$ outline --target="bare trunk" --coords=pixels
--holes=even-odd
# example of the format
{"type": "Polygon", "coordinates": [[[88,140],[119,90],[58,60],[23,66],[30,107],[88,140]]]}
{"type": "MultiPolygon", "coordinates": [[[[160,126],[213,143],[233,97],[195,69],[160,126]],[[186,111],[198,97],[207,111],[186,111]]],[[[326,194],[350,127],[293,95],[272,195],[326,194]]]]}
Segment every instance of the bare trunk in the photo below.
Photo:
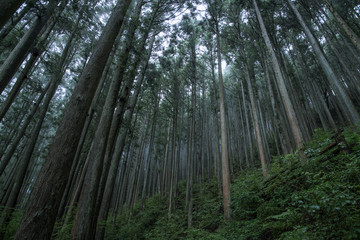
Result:
{"type": "Polygon", "coordinates": [[[353,125],[360,121],[360,116],[352,102],[348,96],[345,90],[343,85],[338,80],[335,73],[330,65],[327,60],[325,55],[322,50],[318,42],[315,38],[299,12],[292,1],[288,0],[290,6],[294,12],[299,22],[303,28],[306,35],[310,43],[321,66],[330,84],[335,92],[341,103],[341,109],[345,116],[347,116],[349,120],[353,125]]]}
{"type": "Polygon", "coordinates": [[[230,177],[229,166],[227,138],[226,118],[225,107],[225,101],[223,81],[222,72],[222,65],[220,39],[219,25],[217,20],[216,23],[216,32],[217,52],[218,68],[219,86],[220,108],[221,132],[221,148],[222,182],[223,197],[224,211],[224,216],[225,220],[230,220],[231,216],[230,197],[230,177]]]}
{"type": "Polygon", "coordinates": [[[171,144],[172,142],[171,153],[170,172],[170,185],[168,207],[168,217],[170,220],[172,209],[173,201],[173,191],[175,183],[176,182],[174,177],[175,173],[175,156],[176,144],[177,124],[178,112],[178,108],[177,103],[175,103],[176,105],[174,110],[173,123],[172,122],[173,128],[172,133],[172,137],[171,144]]]}
{"type": "Polygon", "coordinates": [[[78,22],[79,24],[80,18],[76,22],[72,32],[67,42],[58,65],[52,77],[49,88],[47,92],[45,97],[44,102],[40,109],[40,115],[31,133],[30,138],[28,142],[25,147],[24,151],[21,155],[20,164],[18,168],[14,187],[9,199],[8,203],[8,207],[14,208],[17,202],[18,197],[21,188],[25,179],[25,174],[28,169],[33,152],[44,120],[51,101],[54,96],[63,76],[66,65],[66,60],[68,57],[71,45],[76,33],[78,22]]]}
{"type": "Polygon", "coordinates": [[[305,159],[306,157],[303,151],[303,140],[300,129],[293,106],[292,104],[286,87],[284,78],[281,72],[280,66],[271,42],[266,29],[259,9],[256,0],[253,0],[253,3],[261,30],[267,49],[269,53],[273,68],[274,68],[275,75],[281,96],[282,100],[284,104],[286,114],[288,118],[295,142],[296,147],[300,152],[302,158],[305,159]]]}
{"type": "MultiPolygon", "coordinates": [[[[132,21],[130,24],[129,34],[124,47],[120,55],[120,60],[108,91],[98,127],[95,134],[92,146],[88,154],[89,164],[84,183],[83,191],[79,200],[79,204],[73,230],[73,237],[76,239],[90,239],[94,238],[96,229],[98,212],[97,201],[98,193],[102,194],[102,190],[100,184],[101,176],[103,172],[104,160],[108,142],[113,117],[125,69],[126,64],[133,41],[134,34],[137,25],[132,21]]],[[[141,11],[141,2],[140,0],[136,13],[134,17],[136,21],[141,11]]]]}
{"type": "Polygon", "coordinates": [[[102,73],[116,37],[120,29],[128,7],[131,0],[119,2],[114,9],[106,26],[99,40],[92,56],[80,77],[76,87],[65,111],[61,122],[49,151],[47,160],[41,171],[36,183],[23,217],[16,234],[15,239],[46,239],[50,238],[55,222],[59,205],[63,194],[68,177],[84,123],[102,73]]]}
{"type": "MultiPolygon", "coordinates": [[[[15,74],[19,67],[26,57],[28,52],[36,39],[37,36],[48,21],[54,12],[57,6],[60,1],[51,0],[49,3],[45,12],[43,16],[38,17],[32,27],[26,33],[22,38],[15,48],[10,54],[0,68],[0,95],[11,80],[14,74],[15,74]]],[[[63,7],[65,7],[67,1],[63,2],[63,7]]]]}
{"type": "Polygon", "coordinates": [[[264,147],[261,133],[260,128],[259,118],[257,113],[257,109],[254,95],[251,82],[249,71],[247,64],[248,63],[244,63],[245,69],[245,76],[248,87],[249,96],[252,110],[252,113],[254,121],[254,125],[256,137],[259,153],[262,168],[262,172],[264,177],[267,177],[268,173],[267,168],[267,159],[266,159],[264,147]]]}
{"type": "MultiPolygon", "coordinates": [[[[11,23],[6,25],[1,31],[0,34],[0,41],[2,41],[15,27],[23,18],[29,11],[32,7],[31,8],[31,4],[27,4],[27,6],[22,9],[16,17],[15,19],[12,19],[11,23]]],[[[0,28],[1,30],[1,25],[0,28]]]]}
{"type": "Polygon", "coordinates": [[[240,82],[241,86],[242,98],[243,106],[243,110],[245,114],[246,130],[246,140],[249,145],[249,149],[247,148],[244,150],[247,152],[249,151],[250,153],[250,159],[252,166],[253,167],[254,167],[254,163],[253,148],[252,138],[251,135],[250,126],[248,114],[247,106],[245,98],[245,94],[244,89],[242,82],[240,82]]]}
{"type": "Polygon", "coordinates": [[[209,49],[210,53],[211,76],[213,88],[212,86],[213,90],[211,94],[212,98],[211,97],[212,101],[213,108],[212,115],[214,127],[213,135],[214,141],[213,140],[214,158],[214,169],[215,175],[217,179],[218,191],[220,195],[222,192],[221,181],[222,183],[221,176],[220,156],[219,143],[219,134],[218,113],[217,92],[215,70],[215,60],[213,54],[213,48],[209,49]]]}
{"type": "Polygon", "coordinates": [[[149,150],[146,163],[144,181],[142,192],[142,209],[144,209],[146,195],[149,194],[147,187],[149,185],[148,180],[150,171],[152,164],[153,157],[152,157],[154,149],[154,142],[156,131],[157,122],[157,118],[159,107],[159,96],[156,96],[154,110],[152,122],[152,127],[150,137],[149,150]]]}
{"type": "Polygon", "coordinates": [[[166,175],[168,174],[167,172],[168,154],[169,150],[170,136],[171,123],[171,119],[169,119],[169,124],[167,133],[167,137],[165,150],[163,162],[162,178],[161,185],[161,195],[166,195],[166,175]]]}
{"type": "Polygon", "coordinates": [[[5,115],[14,101],[14,100],[19,92],[22,85],[25,80],[27,79],[31,69],[32,69],[36,61],[38,60],[39,56],[37,53],[32,53],[24,68],[19,75],[19,76],[16,81],[16,82],[7,96],[6,100],[1,104],[0,113],[0,122],[2,121],[5,115]]]}
{"type": "MultiPolygon", "coordinates": [[[[325,3],[327,7],[333,15],[343,30],[344,30],[351,41],[360,53],[360,39],[357,35],[349,26],[344,20],[333,7],[329,2],[328,0],[323,0],[325,3]]],[[[355,9],[354,12],[356,12],[355,9]]]]}
{"type": "MultiPolygon", "coordinates": [[[[148,52],[143,63],[144,64],[141,69],[140,74],[138,77],[134,92],[131,98],[127,107],[128,111],[124,115],[123,121],[126,129],[119,135],[115,145],[117,149],[115,148],[113,156],[109,160],[109,169],[106,175],[107,177],[104,183],[104,189],[100,189],[103,191],[102,198],[98,200],[100,204],[96,206],[99,210],[98,215],[98,222],[101,221],[106,220],[110,207],[111,199],[113,195],[113,187],[115,183],[117,171],[121,154],[122,154],[128,129],[126,125],[130,123],[133,115],[134,111],[140,92],[145,73],[147,69],[149,59],[151,55],[153,45],[155,41],[156,34],[154,34],[150,40],[148,52]]],[[[104,236],[104,229],[98,227],[96,234],[96,239],[102,239],[104,236]]],[[[138,63],[135,63],[129,77],[131,79],[135,79],[136,70],[138,69],[138,63]]],[[[136,62],[140,60],[141,56],[138,56],[136,62]]],[[[130,92],[126,93],[129,94],[130,92]]],[[[144,42],[145,45],[145,39],[144,42]]]]}
{"type": "Polygon", "coordinates": [[[1,0],[0,3],[1,6],[0,11],[0,30],[12,16],[16,11],[25,1],[26,0],[1,0]]]}
{"type": "Polygon", "coordinates": [[[20,165],[17,167],[15,180],[14,185],[7,204],[8,207],[13,208],[16,206],[17,201],[20,190],[24,182],[26,172],[30,163],[31,157],[33,153],[44,119],[51,101],[55,93],[59,83],[58,79],[53,79],[53,80],[47,94],[43,104],[41,108],[40,115],[36,123],[36,124],[31,132],[30,138],[27,143],[23,152],[20,159],[20,165]]]}
{"type": "Polygon", "coordinates": [[[51,83],[48,83],[47,85],[37,100],[28,116],[26,118],[20,129],[17,133],[15,139],[14,139],[9,147],[8,151],[6,153],[1,159],[0,171],[0,175],[2,175],[7,165],[11,159],[22,138],[23,138],[26,130],[35,114],[43,99],[46,93],[49,88],[51,83]]]}
{"type": "MultiPolygon", "coordinates": [[[[241,145],[243,145],[243,151],[244,151],[246,167],[249,168],[250,168],[249,158],[248,154],[247,145],[248,141],[247,140],[247,136],[244,123],[244,118],[243,113],[245,110],[241,107],[241,103],[240,96],[238,98],[239,108],[240,116],[241,128],[243,141],[241,145]]],[[[243,94],[243,86],[241,81],[241,90],[243,94]]],[[[240,166],[241,168],[242,170],[242,166],[240,166]]]]}

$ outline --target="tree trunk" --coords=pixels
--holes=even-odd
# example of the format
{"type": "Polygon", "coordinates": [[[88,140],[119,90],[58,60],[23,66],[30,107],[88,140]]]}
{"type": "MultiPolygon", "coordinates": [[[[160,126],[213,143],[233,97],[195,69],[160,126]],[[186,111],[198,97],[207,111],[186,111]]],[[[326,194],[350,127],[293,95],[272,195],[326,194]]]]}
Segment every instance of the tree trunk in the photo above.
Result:
{"type": "MultiPolygon", "coordinates": [[[[245,98],[245,94],[244,89],[242,82],[243,81],[240,81],[241,87],[242,96],[243,104],[243,109],[245,114],[246,130],[246,140],[249,145],[250,156],[250,160],[251,162],[253,168],[254,166],[254,159],[253,148],[253,144],[251,136],[250,126],[248,113],[247,106],[245,98]]],[[[248,148],[246,148],[245,151],[248,152],[248,148]]]]}
{"type": "MultiPolygon", "coordinates": [[[[80,160],[81,152],[83,148],[86,138],[89,132],[89,128],[94,116],[96,109],[95,109],[100,97],[101,91],[103,88],[107,79],[108,74],[115,52],[117,44],[115,44],[112,52],[107,62],[106,67],[104,71],[89,110],[87,116],[81,135],[76,151],[72,165],[69,178],[68,179],[59,209],[58,214],[58,218],[60,218],[64,215],[66,205],[69,204],[66,215],[65,220],[67,219],[69,215],[72,211],[74,206],[72,203],[72,195],[74,195],[78,181],[81,171],[84,165],[84,160],[80,160]]],[[[75,199],[78,201],[78,198],[75,199]]]]}
{"type": "Polygon", "coordinates": [[[196,88],[196,84],[197,79],[196,74],[197,74],[196,69],[196,48],[195,39],[196,37],[194,32],[191,38],[191,53],[190,58],[191,58],[190,62],[191,66],[191,76],[190,76],[192,88],[191,99],[191,107],[192,113],[191,111],[190,140],[189,159],[187,167],[189,176],[188,177],[189,184],[188,185],[188,204],[187,208],[188,212],[188,227],[192,227],[193,211],[193,185],[194,179],[193,181],[195,171],[194,171],[196,160],[195,162],[196,156],[196,133],[197,135],[196,126],[196,100],[197,102],[196,96],[197,92],[196,88]]]}
{"type": "MultiPolygon", "coordinates": [[[[251,82],[249,70],[247,64],[248,63],[244,63],[245,71],[245,77],[248,87],[249,96],[252,110],[252,115],[253,115],[256,138],[258,145],[259,154],[262,168],[262,173],[264,177],[267,177],[268,173],[267,168],[267,162],[268,162],[266,158],[265,153],[260,127],[259,118],[257,111],[257,109],[255,99],[251,82]]],[[[245,56],[244,57],[243,55],[244,59],[246,59],[245,56]]]]}
{"type": "MultiPolygon", "coordinates": [[[[99,204],[98,222],[106,220],[109,212],[111,200],[113,193],[113,187],[115,183],[120,156],[122,155],[123,150],[128,130],[127,124],[130,124],[138,98],[139,92],[140,94],[141,87],[151,54],[153,45],[155,41],[156,34],[154,34],[151,39],[149,45],[148,53],[144,60],[144,64],[142,68],[138,77],[134,92],[130,99],[127,107],[128,111],[124,115],[123,120],[124,126],[118,137],[116,141],[115,147],[113,155],[110,160],[111,160],[108,171],[100,206],[99,204]]],[[[96,233],[96,238],[101,240],[104,236],[104,229],[99,227],[96,233]]],[[[129,77],[134,80],[137,68],[135,65],[129,77]]],[[[138,60],[140,60],[141,56],[138,56],[138,60]]]]}
{"type": "Polygon", "coordinates": [[[7,96],[6,100],[1,104],[0,113],[0,122],[1,122],[12,104],[18,93],[24,81],[27,79],[31,69],[32,69],[36,62],[39,58],[39,54],[37,53],[32,53],[24,68],[19,75],[14,85],[11,90],[7,96]]]}
{"type": "MultiPolygon", "coordinates": [[[[28,52],[36,39],[37,36],[53,14],[57,6],[60,1],[51,0],[48,5],[44,15],[38,17],[34,24],[26,33],[14,49],[7,58],[0,68],[0,95],[11,80],[14,74],[15,74],[19,67],[26,57],[28,52]]],[[[64,1],[62,6],[65,7],[67,1],[64,1]]]]}
{"type": "MultiPolygon", "coordinates": [[[[12,19],[11,24],[5,25],[7,26],[3,28],[0,33],[0,41],[2,41],[16,26],[23,18],[29,11],[32,7],[32,4],[27,4],[27,6],[21,10],[22,11],[17,15],[15,19],[12,19]]],[[[2,10],[1,8],[0,12],[2,10]]],[[[0,28],[1,30],[1,25],[0,28]]],[[[1,2],[0,4],[1,6],[1,2]]]]}
{"type": "Polygon", "coordinates": [[[328,126],[329,124],[331,129],[337,129],[337,127],[330,112],[328,107],[325,102],[322,96],[321,97],[321,92],[318,91],[317,83],[316,82],[311,80],[306,74],[306,65],[305,58],[303,54],[299,49],[295,39],[293,39],[294,47],[294,48],[297,53],[295,56],[299,63],[300,67],[299,76],[307,82],[307,88],[309,89],[309,93],[310,97],[314,103],[315,110],[316,109],[317,109],[319,116],[322,122],[323,126],[324,129],[329,128],[328,126]],[[325,111],[325,116],[323,116],[324,114],[325,111]],[[326,120],[327,117],[327,122],[326,120]]]}
{"type": "Polygon", "coordinates": [[[321,66],[330,84],[341,102],[341,109],[345,116],[347,116],[351,124],[355,124],[360,121],[360,116],[352,102],[344,89],[344,87],[337,78],[335,73],[327,60],[325,55],[322,50],[319,44],[311,32],[310,28],[306,24],[304,20],[292,1],[288,0],[288,3],[295,14],[299,22],[303,28],[306,35],[310,43],[321,66]]]}
{"type": "Polygon", "coordinates": [[[40,131],[48,109],[51,101],[54,96],[63,76],[66,65],[66,60],[68,57],[72,42],[75,36],[80,19],[79,17],[75,24],[72,32],[65,46],[60,60],[55,71],[55,73],[52,77],[49,88],[45,97],[43,105],[41,107],[40,113],[36,123],[31,133],[30,138],[28,142],[25,147],[24,151],[21,155],[20,164],[18,168],[15,183],[9,200],[7,206],[11,208],[14,208],[17,202],[18,197],[25,178],[25,174],[28,168],[40,131]]]}
{"type": "Polygon", "coordinates": [[[61,122],[49,151],[47,160],[41,171],[36,183],[23,217],[16,234],[15,239],[49,239],[51,235],[55,222],[58,209],[61,199],[69,174],[72,162],[86,117],[89,108],[100,78],[116,37],[119,31],[131,0],[119,1],[114,9],[106,26],[95,48],[94,52],[80,77],[65,111],[61,122]]]}
{"type": "Polygon", "coordinates": [[[162,196],[166,195],[166,177],[168,173],[167,172],[167,167],[169,151],[170,137],[171,123],[171,119],[169,119],[168,129],[167,133],[166,144],[163,162],[161,187],[160,191],[162,196]]]}
{"type": "Polygon", "coordinates": [[[131,171],[131,175],[132,177],[129,186],[129,192],[127,196],[128,196],[129,202],[129,210],[132,215],[132,211],[137,200],[137,192],[139,181],[139,179],[141,175],[141,171],[143,163],[144,155],[143,157],[145,141],[145,137],[149,127],[148,121],[148,117],[149,113],[145,113],[143,117],[143,121],[140,122],[141,127],[138,135],[138,139],[136,144],[137,148],[137,150],[135,155],[135,159],[134,166],[131,171]]]}
{"type": "Polygon", "coordinates": [[[272,87],[271,82],[268,64],[265,58],[264,59],[264,66],[265,76],[267,83],[267,88],[268,86],[271,102],[272,110],[273,112],[276,129],[276,130],[279,134],[279,139],[280,137],[281,144],[283,147],[283,154],[287,154],[290,152],[291,146],[290,138],[285,125],[284,120],[281,114],[279,114],[277,107],[276,109],[276,104],[274,92],[272,87]],[[283,131],[280,130],[283,129],[283,131]]]}
{"type": "Polygon", "coordinates": [[[20,129],[17,133],[15,138],[12,142],[9,149],[6,153],[1,159],[0,171],[0,175],[2,175],[7,165],[13,156],[22,138],[23,138],[26,131],[30,123],[42,101],[51,84],[49,82],[37,100],[28,116],[26,118],[23,124],[20,129]]]}
{"type": "Polygon", "coordinates": [[[296,147],[300,152],[301,158],[305,159],[306,157],[303,151],[303,140],[298,122],[296,117],[295,112],[285,85],[285,81],[283,76],[281,72],[280,66],[271,42],[266,29],[259,9],[256,0],[253,0],[253,3],[264,40],[271,59],[275,74],[275,75],[281,96],[282,100],[284,104],[286,114],[288,118],[295,142],[296,147]]]}
{"type": "MultiPolygon", "coordinates": [[[[41,37],[35,47],[32,48],[31,55],[24,68],[20,73],[6,100],[2,103],[0,111],[0,123],[13,102],[20,90],[25,80],[28,79],[30,80],[29,77],[31,70],[34,71],[33,68],[35,64],[44,52],[46,49],[49,42],[49,37],[56,23],[56,18],[60,16],[62,10],[67,4],[63,4],[58,12],[56,17],[52,20],[50,25],[45,28],[44,33],[40,33],[41,37]]],[[[74,27],[75,26],[79,23],[75,23],[74,27]]],[[[75,37],[73,36],[70,38],[72,39],[75,37]]]]}
{"type": "Polygon", "coordinates": [[[213,96],[212,98],[213,112],[212,110],[214,129],[213,134],[214,134],[213,138],[214,138],[213,144],[214,152],[214,169],[216,177],[217,177],[218,191],[221,195],[222,191],[222,185],[221,174],[220,157],[219,142],[219,138],[218,134],[219,134],[218,113],[217,92],[215,76],[215,60],[213,55],[213,51],[214,50],[210,49],[211,53],[210,54],[210,61],[212,77],[211,76],[213,88],[212,86],[213,90],[211,94],[213,96]]]}
{"type": "MultiPolygon", "coordinates": [[[[242,144],[239,145],[244,147],[243,148],[243,149],[245,157],[245,163],[247,168],[249,169],[250,167],[248,152],[247,142],[248,144],[247,138],[248,134],[247,136],[244,123],[244,117],[243,112],[246,110],[241,107],[241,103],[240,96],[238,98],[239,111],[240,115],[241,130],[242,132],[242,137],[243,141],[242,144]]],[[[243,88],[242,81],[240,81],[241,83],[241,91],[243,94],[243,88]]],[[[242,166],[239,167],[242,169],[242,166]]],[[[240,139],[239,141],[241,142],[240,139]]]]}
{"type": "MultiPolygon", "coordinates": [[[[101,209],[100,205],[102,200],[107,177],[111,162],[111,158],[113,154],[114,146],[120,127],[122,123],[124,113],[129,99],[130,93],[141,58],[142,54],[137,54],[134,61],[127,70],[127,62],[129,62],[130,56],[130,51],[137,51],[133,48],[135,33],[135,31],[138,27],[138,21],[141,10],[143,5],[143,1],[138,1],[136,5],[134,14],[130,23],[130,28],[127,33],[126,43],[120,54],[121,57],[114,75],[114,77],[118,79],[118,81],[124,81],[124,78],[126,70],[129,72],[128,79],[125,83],[120,92],[120,100],[118,104],[114,113],[110,128],[110,131],[107,142],[104,159],[104,165],[102,173],[102,177],[100,182],[97,202],[96,209],[101,209]]],[[[146,44],[147,39],[149,34],[151,23],[150,24],[142,37],[140,49],[144,49],[146,44]]],[[[138,51],[142,53],[142,50],[138,51]]]]}
{"type": "Polygon", "coordinates": [[[0,30],[12,16],[16,11],[25,1],[26,0],[1,0],[0,3],[1,6],[0,11],[0,30]]]}
{"type": "Polygon", "coordinates": [[[229,164],[228,153],[226,121],[225,104],[224,88],[223,84],[221,54],[220,37],[219,24],[216,20],[216,31],[217,53],[218,66],[219,88],[220,108],[221,130],[221,149],[222,181],[223,198],[224,210],[224,216],[225,220],[230,220],[231,216],[230,197],[230,179],[229,164]]]}
{"type": "Polygon", "coordinates": [[[333,7],[329,2],[328,0],[323,0],[325,3],[330,12],[332,13],[336,20],[347,35],[351,41],[360,53],[360,39],[357,35],[349,26],[344,20],[333,7]]]}
{"type": "Polygon", "coordinates": [[[146,163],[144,181],[141,198],[142,198],[141,202],[142,208],[142,210],[144,210],[145,204],[145,199],[147,194],[149,194],[149,190],[148,192],[147,187],[149,185],[148,181],[150,173],[150,169],[152,165],[154,146],[154,142],[156,131],[157,122],[157,118],[159,107],[159,101],[160,99],[158,95],[156,95],[152,123],[149,145],[149,150],[146,163]]]}
{"type": "MultiPolygon", "coordinates": [[[[170,185],[168,207],[168,217],[170,220],[172,208],[173,202],[172,203],[173,195],[173,190],[175,183],[176,182],[174,176],[175,166],[175,162],[176,142],[177,129],[178,107],[179,91],[178,86],[178,82],[175,78],[174,83],[174,88],[175,86],[174,93],[175,97],[174,98],[174,106],[172,123],[173,127],[172,132],[172,137],[171,144],[172,142],[171,152],[170,173],[170,185]]],[[[177,78],[176,73],[174,74],[175,76],[173,77],[177,78]]]]}
{"type": "Polygon", "coordinates": [[[16,173],[14,185],[11,193],[7,202],[7,206],[10,208],[14,208],[16,205],[19,193],[24,181],[26,172],[28,168],[38,137],[49,106],[52,98],[54,96],[59,83],[58,79],[53,79],[50,87],[48,91],[45,99],[40,111],[40,115],[37,119],[36,124],[31,132],[30,138],[27,143],[23,152],[20,159],[20,164],[17,168],[16,173]]]}
{"type": "MultiPolygon", "coordinates": [[[[129,34],[121,55],[117,68],[107,94],[100,121],[95,134],[91,148],[88,154],[89,164],[85,179],[82,193],[79,200],[78,208],[73,229],[73,238],[78,239],[93,239],[95,235],[98,211],[96,206],[101,176],[103,171],[105,152],[108,142],[112,120],[117,101],[118,95],[129,54],[136,28],[135,23],[131,21],[129,34]]],[[[135,22],[141,11],[141,6],[137,12],[137,16],[135,16],[135,22]]]]}

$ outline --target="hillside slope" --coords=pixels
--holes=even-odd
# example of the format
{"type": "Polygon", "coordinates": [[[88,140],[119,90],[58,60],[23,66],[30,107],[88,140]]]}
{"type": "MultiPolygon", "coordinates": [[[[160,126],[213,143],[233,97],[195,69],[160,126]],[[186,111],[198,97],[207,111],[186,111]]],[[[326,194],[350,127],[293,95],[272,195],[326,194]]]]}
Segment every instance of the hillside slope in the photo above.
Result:
{"type": "Polygon", "coordinates": [[[107,227],[108,231],[107,239],[276,239],[360,239],[360,139],[359,128],[351,127],[342,132],[346,142],[340,140],[335,144],[334,133],[321,131],[317,131],[311,142],[307,144],[305,152],[308,158],[305,162],[300,161],[297,154],[274,158],[271,167],[271,175],[266,179],[262,178],[261,171],[257,169],[239,173],[232,183],[232,222],[223,222],[221,200],[217,192],[217,185],[215,180],[208,181],[194,190],[194,198],[193,228],[187,228],[187,218],[184,201],[185,197],[185,182],[179,183],[176,204],[176,210],[169,219],[167,215],[166,200],[158,196],[153,197],[147,201],[145,211],[141,211],[138,205],[128,219],[129,213],[125,212],[116,218],[115,224],[109,222],[107,227]]]}

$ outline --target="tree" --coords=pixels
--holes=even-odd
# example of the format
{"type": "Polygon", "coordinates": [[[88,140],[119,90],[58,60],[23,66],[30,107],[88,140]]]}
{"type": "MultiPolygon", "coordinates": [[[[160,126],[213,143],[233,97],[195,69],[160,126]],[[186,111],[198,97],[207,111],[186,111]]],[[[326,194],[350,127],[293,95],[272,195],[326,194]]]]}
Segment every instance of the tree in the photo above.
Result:
{"type": "MultiPolygon", "coordinates": [[[[113,151],[113,154],[109,158],[109,165],[108,174],[104,176],[105,178],[103,193],[99,200],[98,198],[99,203],[97,207],[99,208],[98,221],[105,221],[109,213],[111,200],[113,193],[114,189],[110,188],[114,185],[119,164],[119,159],[123,152],[125,142],[129,129],[128,125],[129,125],[132,119],[135,109],[145,76],[146,71],[148,66],[149,59],[151,55],[157,33],[153,33],[149,43],[147,55],[146,54],[144,60],[142,63],[138,80],[134,88],[134,92],[130,99],[130,86],[124,88],[128,91],[122,92],[121,97],[124,98],[129,99],[129,101],[121,102],[122,106],[117,106],[120,108],[126,109],[123,114],[121,125],[122,126],[118,126],[119,122],[115,122],[111,127],[115,126],[120,127],[119,135],[117,136],[113,151]]],[[[135,78],[136,72],[138,69],[140,61],[143,56],[141,53],[136,58],[135,62],[133,66],[130,71],[128,82],[132,84],[135,78]]],[[[99,226],[98,227],[96,238],[100,239],[104,237],[104,229],[99,226]]],[[[147,33],[143,40],[143,42],[140,47],[141,49],[145,49],[145,44],[147,37],[147,33]]]]}
{"type": "MultiPolygon", "coordinates": [[[[0,68],[0,93],[2,93],[5,88],[9,83],[23,61],[26,57],[29,50],[36,39],[37,36],[48,21],[55,11],[59,2],[60,1],[50,0],[45,11],[39,15],[35,22],[22,38],[11,53],[7,58],[0,68]]],[[[60,9],[65,7],[68,1],[63,1],[60,9]]]]}
{"type": "Polygon", "coordinates": [[[353,31],[345,21],[340,15],[334,8],[330,3],[328,0],[322,0],[326,3],[325,4],[329,10],[333,15],[343,30],[344,30],[351,41],[360,53],[360,39],[357,34],[353,31]]]}
{"type": "Polygon", "coordinates": [[[222,178],[223,201],[224,205],[224,218],[229,221],[231,217],[230,198],[230,178],[229,163],[228,154],[227,133],[226,122],[225,103],[224,88],[222,72],[221,44],[219,24],[221,11],[223,2],[219,1],[215,1],[215,3],[208,3],[209,12],[215,24],[216,45],[217,49],[218,74],[219,86],[220,115],[221,129],[221,156],[222,178]]]}
{"type": "Polygon", "coordinates": [[[256,104],[252,86],[249,67],[243,52],[243,57],[245,72],[245,77],[248,87],[248,91],[251,105],[253,120],[254,118],[254,125],[259,153],[262,168],[263,176],[267,177],[268,173],[267,166],[267,162],[268,162],[265,155],[265,151],[260,127],[260,123],[256,104]]]}
{"type": "Polygon", "coordinates": [[[26,0],[1,0],[0,3],[1,7],[2,6],[0,10],[0,29],[2,28],[15,12],[25,1],[26,0]]]}
{"type": "Polygon", "coordinates": [[[39,176],[25,212],[16,234],[15,239],[32,239],[39,238],[46,239],[50,238],[56,219],[56,215],[66,183],[79,139],[81,134],[81,130],[86,119],[86,115],[108,57],[111,51],[112,46],[119,31],[131,0],[119,1],[114,9],[108,22],[87,65],[83,71],[65,112],[61,123],[58,129],[52,146],[49,151],[48,158],[39,176]],[[41,224],[36,219],[41,219],[41,224]]]}
{"type": "Polygon", "coordinates": [[[261,30],[267,49],[272,65],[274,69],[275,75],[281,96],[291,128],[297,149],[300,150],[300,154],[302,154],[302,158],[305,158],[305,156],[302,149],[303,145],[303,140],[299,124],[287,89],[286,87],[284,78],[280,68],[279,62],[278,61],[273,47],[269,37],[264,23],[256,0],[253,0],[253,3],[257,17],[261,30]]]}
{"type": "Polygon", "coordinates": [[[108,141],[112,119],[116,105],[119,92],[122,81],[122,77],[125,71],[124,66],[126,66],[136,27],[135,21],[137,21],[141,11],[142,1],[138,1],[135,13],[134,14],[134,21],[130,22],[130,28],[129,33],[120,57],[121,59],[118,64],[117,71],[114,76],[106,94],[106,98],[101,115],[90,150],[87,157],[88,164],[85,177],[83,189],[79,201],[79,207],[78,207],[73,230],[73,237],[77,239],[90,239],[95,236],[96,226],[96,217],[98,214],[98,210],[96,206],[99,190],[99,186],[103,169],[106,146],[110,144],[108,141]]]}
{"type": "MultiPolygon", "coordinates": [[[[58,1],[52,14],[33,40],[30,46],[18,55],[25,58],[3,80],[5,86],[0,98],[0,205],[3,210],[0,218],[4,226],[0,231],[0,236],[8,236],[18,218],[17,212],[25,212],[15,239],[32,239],[67,238],[71,239],[154,238],[155,231],[138,231],[163,226],[183,228],[187,237],[202,236],[205,231],[195,229],[215,230],[219,222],[248,216],[239,200],[244,194],[230,195],[230,187],[239,186],[238,176],[252,172],[266,176],[276,170],[267,168],[273,155],[286,154],[298,149],[304,160],[303,144],[311,139],[315,129],[322,128],[332,131],[353,123],[350,112],[359,112],[360,99],[358,87],[360,55],[343,28],[322,1],[256,1],[226,0],[186,1],[182,0],[118,1],[81,0],[77,1],[58,1]],[[349,111],[334,83],[335,79],[353,105],[349,111]],[[330,80],[324,69],[325,64],[331,68],[334,79],[330,80]],[[317,54],[313,42],[317,42],[321,56],[317,54]],[[181,219],[178,226],[173,224],[176,219],[181,219]],[[83,17],[74,21],[83,10],[83,17]],[[321,57],[328,61],[322,66],[321,57]],[[208,223],[209,213],[214,217],[208,223]]],[[[9,61],[32,29],[54,1],[27,0],[7,21],[0,33],[0,63],[9,61]]],[[[350,28],[359,36],[358,4],[351,1],[328,1],[350,28]]],[[[247,178],[240,185],[248,186],[253,177],[247,178]]],[[[166,230],[159,239],[170,238],[166,230]]],[[[317,153],[306,151],[309,158],[317,153]]]]}
{"type": "Polygon", "coordinates": [[[325,55],[322,50],[318,42],[312,34],[310,28],[306,24],[303,18],[293,2],[290,0],[288,0],[288,3],[295,14],[299,22],[303,28],[306,35],[307,36],[317,58],[329,82],[333,89],[339,97],[341,104],[341,109],[344,113],[344,115],[348,117],[351,123],[354,124],[360,121],[360,116],[356,109],[354,105],[348,96],[343,86],[336,77],[336,75],[332,68],[328,62],[325,55]]]}

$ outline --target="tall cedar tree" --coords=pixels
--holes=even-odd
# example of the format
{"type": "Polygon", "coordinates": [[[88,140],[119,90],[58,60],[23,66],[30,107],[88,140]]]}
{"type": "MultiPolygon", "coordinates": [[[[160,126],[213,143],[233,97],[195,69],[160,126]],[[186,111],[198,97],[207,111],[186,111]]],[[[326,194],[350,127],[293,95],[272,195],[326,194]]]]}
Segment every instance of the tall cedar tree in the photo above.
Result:
{"type": "Polygon", "coordinates": [[[113,11],[88,63],[81,75],[66,109],[61,123],[58,129],[52,145],[49,151],[47,159],[40,173],[30,198],[25,212],[16,234],[15,239],[50,239],[56,219],[58,208],[63,194],[77,146],[86,117],[98,84],[116,37],[120,29],[122,24],[131,0],[127,0],[118,2],[113,11]]]}

